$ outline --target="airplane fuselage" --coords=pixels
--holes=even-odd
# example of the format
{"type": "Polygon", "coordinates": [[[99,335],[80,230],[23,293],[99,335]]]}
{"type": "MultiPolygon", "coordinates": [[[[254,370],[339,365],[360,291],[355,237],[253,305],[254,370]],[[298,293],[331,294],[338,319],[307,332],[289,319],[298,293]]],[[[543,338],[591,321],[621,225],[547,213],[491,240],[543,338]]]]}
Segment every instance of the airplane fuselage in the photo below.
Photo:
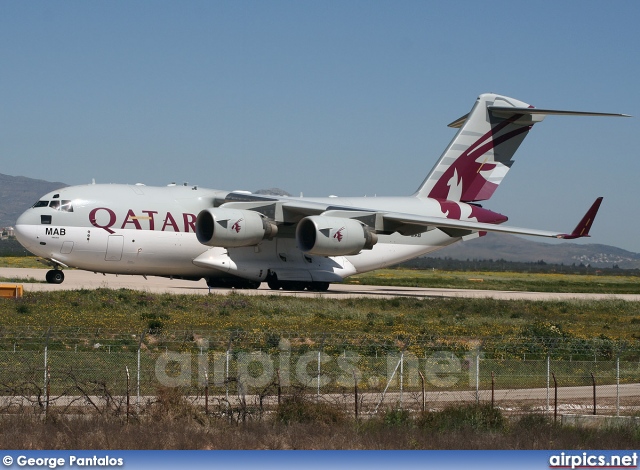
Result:
{"type": "MultiPolygon", "coordinates": [[[[290,274],[286,278],[311,281],[315,278],[308,271],[324,272],[323,282],[338,282],[347,276],[392,265],[443,247],[460,239],[436,230],[405,236],[398,234],[380,235],[380,241],[372,249],[353,256],[322,257],[306,255],[297,248],[293,227],[282,227],[277,239],[261,241],[258,245],[238,248],[208,247],[197,241],[195,222],[199,212],[212,206],[230,192],[186,186],[153,187],[140,185],[97,184],[62,188],[44,196],[18,219],[16,229],[18,239],[31,253],[61,265],[97,272],[122,274],[167,276],[179,278],[219,278],[235,275],[258,281],[265,279],[268,270],[290,274]],[[193,260],[203,256],[212,259],[229,256],[234,260],[235,266],[210,268],[196,265],[193,260]]],[[[304,201],[336,205],[346,205],[375,210],[398,210],[425,215],[442,214],[442,205],[435,200],[420,200],[412,197],[380,198],[332,198],[305,198],[304,201]]],[[[471,211],[464,203],[461,210],[471,211]]]]}

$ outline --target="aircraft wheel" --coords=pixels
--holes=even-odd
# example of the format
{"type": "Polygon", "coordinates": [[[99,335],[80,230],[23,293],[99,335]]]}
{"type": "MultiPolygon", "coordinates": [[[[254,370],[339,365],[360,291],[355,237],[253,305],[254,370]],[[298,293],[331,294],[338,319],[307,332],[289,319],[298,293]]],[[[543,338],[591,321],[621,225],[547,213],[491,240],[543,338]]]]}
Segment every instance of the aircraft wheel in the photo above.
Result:
{"type": "Polygon", "coordinates": [[[281,281],[280,283],[282,287],[283,290],[294,291],[304,291],[307,286],[307,282],[295,281],[281,281]]]}
{"type": "Polygon", "coordinates": [[[61,284],[64,280],[64,274],[62,270],[55,269],[57,270],[49,270],[46,274],[46,280],[48,283],[55,284],[61,284]]]}
{"type": "Polygon", "coordinates": [[[268,287],[272,290],[280,290],[283,286],[283,284],[279,281],[276,273],[270,270],[269,271],[266,280],[268,287]]]}
{"type": "Polygon", "coordinates": [[[206,278],[206,283],[209,288],[225,288],[230,287],[225,281],[225,279],[217,278],[206,278]]]}
{"type": "Polygon", "coordinates": [[[313,282],[309,287],[310,292],[311,291],[320,292],[324,292],[328,290],[331,283],[327,282],[313,282]]]}
{"type": "Polygon", "coordinates": [[[257,289],[260,287],[261,283],[260,281],[250,281],[248,280],[244,282],[237,288],[246,289],[257,289]]]}
{"type": "Polygon", "coordinates": [[[224,288],[247,289],[258,289],[262,283],[260,281],[256,281],[239,279],[215,278],[207,278],[206,281],[208,288],[224,288]]]}

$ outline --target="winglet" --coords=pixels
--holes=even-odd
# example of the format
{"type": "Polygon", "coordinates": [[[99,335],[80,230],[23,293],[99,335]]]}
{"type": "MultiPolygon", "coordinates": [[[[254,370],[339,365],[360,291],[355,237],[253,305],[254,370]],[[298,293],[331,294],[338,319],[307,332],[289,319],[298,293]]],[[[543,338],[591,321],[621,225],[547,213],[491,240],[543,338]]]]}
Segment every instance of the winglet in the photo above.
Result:
{"type": "Polygon", "coordinates": [[[576,227],[571,234],[564,234],[558,235],[558,238],[565,239],[574,239],[584,237],[589,237],[589,231],[592,225],[596,215],[598,211],[603,198],[599,196],[576,227]]]}

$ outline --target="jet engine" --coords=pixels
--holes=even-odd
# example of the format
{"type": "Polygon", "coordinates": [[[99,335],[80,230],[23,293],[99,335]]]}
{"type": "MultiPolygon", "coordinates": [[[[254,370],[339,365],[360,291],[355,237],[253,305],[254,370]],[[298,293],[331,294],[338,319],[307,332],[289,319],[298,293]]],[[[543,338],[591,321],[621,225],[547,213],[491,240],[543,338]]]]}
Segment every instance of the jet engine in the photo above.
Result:
{"type": "Polygon", "coordinates": [[[356,220],[336,217],[310,216],[299,221],[296,231],[297,246],[304,252],[312,255],[327,256],[355,255],[364,249],[372,249],[378,240],[378,236],[364,224],[356,220]]]}
{"type": "Polygon", "coordinates": [[[197,216],[195,226],[197,239],[201,243],[208,246],[225,247],[231,248],[257,245],[262,239],[271,239],[278,233],[278,228],[263,215],[255,211],[219,208],[212,208],[201,211],[197,216]]]}

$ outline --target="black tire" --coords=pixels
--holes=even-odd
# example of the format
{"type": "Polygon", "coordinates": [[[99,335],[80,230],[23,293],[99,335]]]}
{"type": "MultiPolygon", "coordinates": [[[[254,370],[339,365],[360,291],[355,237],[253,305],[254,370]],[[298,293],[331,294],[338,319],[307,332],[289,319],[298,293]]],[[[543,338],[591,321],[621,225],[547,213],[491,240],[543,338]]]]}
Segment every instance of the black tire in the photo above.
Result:
{"type": "Polygon", "coordinates": [[[294,291],[304,291],[308,284],[309,283],[307,283],[303,281],[280,281],[283,290],[294,291]]]}
{"type": "Polygon", "coordinates": [[[235,286],[236,288],[241,289],[257,289],[260,287],[261,283],[260,281],[255,281],[247,280],[243,282],[242,282],[235,286]]]}
{"type": "Polygon", "coordinates": [[[273,290],[280,290],[282,287],[281,283],[276,279],[278,278],[271,278],[267,280],[267,283],[270,289],[273,290]]]}
{"type": "Polygon", "coordinates": [[[235,279],[231,278],[206,278],[206,282],[209,288],[224,288],[247,289],[258,289],[262,283],[259,281],[246,280],[239,278],[235,279]]]}
{"type": "Polygon", "coordinates": [[[49,270],[46,274],[46,280],[48,283],[55,284],[61,284],[64,280],[64,276],[65,278],[63,271],[61,270],[55,269],[57,270],[49,270]]]}
{"type": "Polygon", "coordinates": [[[329,289],[330,283],[328,282],[314,282],[310,285],[308,290],[316,292],[325,292],[329,289]]]}

